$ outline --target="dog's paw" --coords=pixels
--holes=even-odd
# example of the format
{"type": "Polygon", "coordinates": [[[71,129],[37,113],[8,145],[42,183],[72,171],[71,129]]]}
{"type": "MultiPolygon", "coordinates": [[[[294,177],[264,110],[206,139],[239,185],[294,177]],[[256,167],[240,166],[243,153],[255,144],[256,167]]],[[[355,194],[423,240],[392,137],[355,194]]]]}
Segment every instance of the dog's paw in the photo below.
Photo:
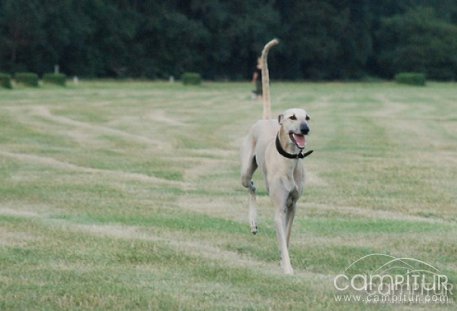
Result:
{"type": "Polygon", "coordinates": [[[255,235],[256,234],[258,229],[255,219],[254,219],[250,221],[250,227],[251,233],[255,235]]]}
{"type": "Polygon", "coordinates": [[[280,265],[282,269],[284,274],[289,275],[293,275],[294,273],[294,271],[291,265],[289,264],[284,264],[284,263],[281,259],[280,265]]]}
{"type": "Polygon", "coordinates": [[[285,269],[283,270],[284,274],[289,275],[294,275],[294,272],[293,268],[289,268],[291,269],[285,269]]]}

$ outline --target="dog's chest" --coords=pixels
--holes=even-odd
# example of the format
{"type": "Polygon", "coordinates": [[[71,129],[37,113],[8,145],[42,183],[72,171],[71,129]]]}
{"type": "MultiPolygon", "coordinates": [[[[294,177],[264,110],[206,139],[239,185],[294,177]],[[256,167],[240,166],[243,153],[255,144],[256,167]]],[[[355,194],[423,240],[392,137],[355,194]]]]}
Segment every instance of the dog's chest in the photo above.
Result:
{"type": "Polygon", "coordinates": [[[286,187],[289,192],[292,196],[296,196],[297,198],[302,194],[304,186],[304,173],[302,168],[297,168],[299,169],[294,170],[293,174],[290,175],[286,183],[286,187]]]}
{"type": "Polygon", "coordinates": [[[281,176],[277,175],[281,180],[282,187],[293,197],[297,198],[303,193],[304,185],[304,170],[303,166],[300,162],[302,161],[300,159],[297,164],[297,165],[286,167],[284,169],[285,174],[281,176]]]}
{"type": "Polygon", "coordinates": [[[277,152],[273,144],[271,144],[267,147],[265,155],[266,155],[265,160],[262,164],[263,170],[266,177],[267,185],[269,189],[279,187],[277,190],[288,193],[300,196],[303,192],[304,186],[304,168],[302,159],[286,159],[277,152]]]}

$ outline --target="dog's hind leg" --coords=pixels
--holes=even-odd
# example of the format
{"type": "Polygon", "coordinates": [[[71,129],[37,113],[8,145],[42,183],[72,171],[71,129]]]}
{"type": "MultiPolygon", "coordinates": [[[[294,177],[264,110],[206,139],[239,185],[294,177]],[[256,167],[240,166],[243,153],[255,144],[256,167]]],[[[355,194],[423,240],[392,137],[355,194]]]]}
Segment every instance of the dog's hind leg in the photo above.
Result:
{"type": "Polygon", "coordinates": [[[249,142],[249,139],[246,140],[241,151],[241,182],[243,186],[249,190],[249,220],[251,231],[251,233],[256,234],[257,232],[257,219],[256,196],[256,188],[254,182],[252,181],[252,177],[254,173],[258,166],[256,160],[255,156],[253,154],[253,144],[249,142]]]}
{"type": "Polygon", "coordinates": [[[257,218],[256,195],[256,188],[254,183],[252,180],[252,176],[257,167],[257,165],[254,158],[251,163],[247,170],[242,174],[242,185],[247,188],[248,188],[249,192],[249,220],[251,231],[251,233],[256,234],[257,232],[257,218]]]}
{"type": "Polygon", "coordinates": [[[257,232],[258,227],[257,226],[257,217],[256,196],[256,190],[255,185],[253,181],[251,181],[249,188],[250,197],[249,198],[249,218],[251,233],[255,235],[257,232]]]}

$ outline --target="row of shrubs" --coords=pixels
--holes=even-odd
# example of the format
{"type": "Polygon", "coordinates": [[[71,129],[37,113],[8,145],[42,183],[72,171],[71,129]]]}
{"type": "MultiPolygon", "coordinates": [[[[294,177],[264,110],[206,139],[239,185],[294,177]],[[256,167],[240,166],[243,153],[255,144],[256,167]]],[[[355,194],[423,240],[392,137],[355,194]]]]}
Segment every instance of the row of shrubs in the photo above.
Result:
{"type": "Polygon", "coordinates": [[[181,75],[181,80],[184,85],[200,85],[202,80],[201,76],[199,73],[191,72],[186,72],[181,75]]]}
{"type": "MultiPolygon", "coordinates": [[[[399,73],[393,77],[397,83],[404,84],[420,86],[424,86],[426,83],[426,78],[425,74],[421,73],[407,72],[399,73]]],[[[184,85],[200,85],[202,80],[200,73],[186,72],[181,75],[181,80],[184,85]]]]}
{"type": "Polygon", "coordinates": [[[425,74],[421,73],[409,72],[401,72],[403,73],[398,73],[394,78],[397,83],[404,84],[419,86],[425,86],[426,82],[426,78],[425,74]]]}
{"type": "MultiPolygon", "coordinates": [[[[397,74],[394,79],[397,83],[421,86],[425,86],[426,80],[425,74],[420,73],[406,72],[397,74]]],[[[34,87],[39,87],[39,79],[37,74],[24,72],[25,73],[17,73],[13,76],[17,84],[18,83],[34,87]]],[[[43,75],[43,82],[64,86],[66,85],[66,74],[47,73],[43,75]]],[[[189,72],[181,74],[181,80],[184,85],[200,85],[202,81],[201,75],[199,73],[189,72]]],[[[13,87],[11,75],[3,73],[0,73],[0,87],[11,89],[13,87]]]]}
{"type": "MultiPolygon", "coordinates": [[[[425,74],[421,73],[409,72],[402,72],[395,75],[394,79],[397,83],[404,84],[420,86],[425,86],[426,82],[426,78],[425,74]]],[[[202,80],[201,75],[198,73],[190,72],[186,72],[181,75],[181,80],[184,85],[200,85],[202,80]]]]}
{"type": "MultiPolygon", "coordinates": [[[[15,73],[14,78],[15,82],[21,84],[34,87],[39,87],[39,78],[37,74],[28,72],[23,72],[21,73],[15,73]]],[[[42,79],[44,83],[50,83],[59,85],[64,86],[66,85],[66,75],[63,74],[49,73],[44,74],[42,79]]],[[[202,81],[201,75],[199,73],[187,72],[181,75],[181,80],[184,85],[200,85],[202,81]]],[[[10,89],[13,88],[12,78],[11,75],[4,73],[0,73],[0,85],[1,87],[10,89]]]]}
{"type": "MultiPolygon", "coordinates": [[[[14,79],[16,83],[28,86],[37,87],[39,86],[39,78],[37,74],[28,72],[23,72],[14,74],[14,79]]],[[[57,84],[55,85],[66,86],[66,75],[58,73],[45,73],[42,79],[44,83],[57,84]]],[[[0,86],[4,88],[13,89],[12,77],[10,74],[0,73],[0,86]]]]}

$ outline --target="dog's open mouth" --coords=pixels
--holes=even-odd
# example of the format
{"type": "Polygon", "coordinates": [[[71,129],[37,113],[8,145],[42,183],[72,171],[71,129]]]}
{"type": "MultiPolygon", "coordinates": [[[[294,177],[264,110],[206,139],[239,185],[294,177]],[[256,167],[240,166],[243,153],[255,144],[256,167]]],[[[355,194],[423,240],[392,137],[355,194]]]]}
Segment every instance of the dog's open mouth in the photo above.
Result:
{"type": "Polygon", "coordinates": [[[293,143],[300,149],[304,149],[305,147],[305,135],[299,134],[298,134],[292,132],[290,133],[289,134],[290,138],[293,143]]]}

